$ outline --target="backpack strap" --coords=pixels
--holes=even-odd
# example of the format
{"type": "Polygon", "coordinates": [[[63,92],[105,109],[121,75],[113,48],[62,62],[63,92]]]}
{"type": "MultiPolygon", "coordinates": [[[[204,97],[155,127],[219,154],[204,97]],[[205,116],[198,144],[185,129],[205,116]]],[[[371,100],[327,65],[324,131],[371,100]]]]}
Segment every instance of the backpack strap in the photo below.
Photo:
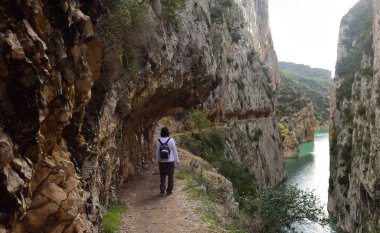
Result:
{"type": "Polygon", "coordinates": [[[167,144],[171,138],[169,137],[167,141],[164,143],[167,144]]]}
{"type": "Polygon", "coordinates": [[[158,139],[158,140],[161,146],[162,145],[167,144],[171,138],[169,137],[165,143],[162,143],[160,139],[158,139]]]}

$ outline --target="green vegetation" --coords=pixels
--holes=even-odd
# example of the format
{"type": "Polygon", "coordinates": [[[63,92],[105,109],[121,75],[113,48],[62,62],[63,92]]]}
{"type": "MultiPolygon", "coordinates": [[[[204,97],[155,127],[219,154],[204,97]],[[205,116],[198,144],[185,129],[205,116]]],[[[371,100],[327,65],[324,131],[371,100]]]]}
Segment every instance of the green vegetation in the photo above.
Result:
{"type": "Polygon", "coordinates": [[[229,179],[232,183],[236,192],[235,198],[238,199],[248,194],[256,194],[256,187],[251,176],[247,170],[245,170],[236,164],[227,159],[225,155],[225,149],[224,144],[226,139],[226,131],[222,128],[208,128],[180,135],[179,146],[188,150],[193,153],[198,155],[207,161],[211,163],[212,166],[218,169],[219,173],[229,179]]]}
{"type": "Polygon", "coordinates": [[[330,77],[330,71],[322,69],[311,68],[308,66],[300,65],[286,62],[280,62],[280,67],[284,67],[280,72],[282,83],[277,93],[278,105],[276,111],[276,115],[280,117],[291,115],[299,111],[307,105],[310,101],[313,103],[316,117],[321,123],[327,122],[329,117],[329,99],[331,94],[332,80],[330,77]],[[304,74],[312,75],[316,76],[308,76],[304,74]]]}
{"type": "Polygon", "coordinates": [[[312,77],[313,77],[329,81],[331,81],[331,71],[325,69],[317,68],[312,68],[309,66],[301,64],[297,64],[290,62],[279,62],[279,66],[280,70],[288,72],[297,74],[301,76],[312,77]]]}
{"type": "Polygon", "coordinates": [[[259,212],[259,215],[265,228],[267,233],[288,232],[296,232],[292,227],[292,224],[298,222],[309,222],[311,221],[316,222],[324,226],[328,224],[328,219],[323,209],[323,206],[317,196],[312,193],[313,192],[300,190],[295,187],[289,186],[279,186],[279,187],[267,189],[260,193],[258,197],[255,201],[259,212]]]}
{"type": "MultiPolygon", "coordinates": [[[[104,15],[99,22],[99,26],[103,33],[107,34],[102,36],[108,37],[105,39],[112,39],[119,38],[123,37],[123,35],[128,33],[127,29],[136,28],[143,25],[149,8],[149,1],[145,0],[105,0],[104,2],[110,13],[104,15]]],[[[185,0],[161,0],[161,12],[158,13],[158,16],[162,18],[165,22],[173,25],[177,25],[179,23],[178,18],[178,13],[182,10],[185,5],[185,0]]]]}
{"type": "Polygon", "coordinates": [[[119,40],[123,37],[128,33],[128,28],[138,26],[144,23],[148,4],[146,1],[132,0],[105,0],[104,2],[109,11],[109,13],[102,16],[99,21],[97,28],[101,31],[102,38],[106,44],[110,44],[115,40],[119,40]]]}
{"type": "Polygon", "coordinates": [[[161,8],[161,12],[160,16],[168,23],[170,23],[174,25],[178,25],[179,21],[178,22],[178,17],[177,15],[179,11],[183,9],[185,5],[185,1],[183,0],[161,0],[162,7],[161,8]]]}
{"type": "Polygon", "coordinates": [[[232,0],[217,0],[214,6],[210,8],[211,16],[211,20],[213,24],[219,24],[224,23],[227,17],[228,11],[228,10],[232,5],[233,4],[232,0]]]}
{"type": "Polygon", "coordinates": [[[366,76],[366,77],[370,78],[374,75],[374,71],[372,67],[368,66],[360,70],[360,72],[362,76],[366,76]]]}
{"type": "Polygon", "coordinates": [[[115,233],[119,232],[119,230],[121,223],[122,217],[124,212],[127,210],[125,206],[119,205],[111,205],[108,209],[104,216],[102,225],[101,230],[102,233],[115,233]]]}
{"type": "Polygon", "coordinates": [[[349,184],[349,176],[347,175],[345,175],[338,178],[338,183],[343,186],[348,186],[349,184]]]}
{"type": "Polygon", "coordinates": [[[186,184],[183,190],[187,192],[194,200],[201,202],[201,205],[194,210],[200,215],[200,219],[208,225],[208,228],[213,230],[216,232],[241,233],[247,233],[241,221],[241,217],[238,212],[228,209],[225,207],[221,207],[221,203],[223,203],[223,194],[224,190],[217,190],[219,189],[216,184],[212,182],[202,175],[202,169],[200,172],[196,170],[190,169],[192,170],[183,170],[177,174],[176,178],[178,178],[186,181],[186,184]],[[225,208],[222,212],[221,208],[225,208]]]}
{"type": "Polygon", "coordinates": [[[232,40],[234,43],[238,43],[240,41],[241,37],[241,36],[238,30],[232,30],[231,33],[232,40]]]}
{"type": "Polygon", "coordinates": [[[210,127],[212,124],[210,120],[207,117],[206,113],[204,111],[197,109],[189,108],[185,108],[174,116],[179,121],[184,122],[185,126],[185,129],[201,129],[210,127]]]}
{"type": "Polygon", "coordinates": [[[252,65],[257,58],[258,60],[258,55],[256,51],[253,49],[247,54],[247,58],[250,64],[252,65]]]}
{"type": "Polygon", "coordinates": [[[354,118],[354,114],[352,113],[350,108],[348,107],[346,108],[345,108],[343,112],[344,112],[344,115],[343,122],[345,125],[350,124],[352,124],[354,118]]]}
{"type": "Polygon", "coordinates": [[[366,114],[366,110],[367,111],[365,106],[361,105],[360,105],[357,111],[358,115],[363,116],[366,114]]]}
{"type": "Polygon", "coordinates": [[[280,134],[283,141],[290,133],[288,129],[284,124],[280,123],[279,123],[278,127],[279,125],[280,134]]]}

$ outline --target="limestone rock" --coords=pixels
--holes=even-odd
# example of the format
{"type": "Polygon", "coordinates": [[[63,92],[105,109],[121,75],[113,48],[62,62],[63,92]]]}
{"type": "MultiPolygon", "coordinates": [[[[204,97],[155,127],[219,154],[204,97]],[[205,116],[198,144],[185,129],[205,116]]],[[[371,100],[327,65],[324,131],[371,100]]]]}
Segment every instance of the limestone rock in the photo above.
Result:
{"type": "Polygon", "coordinates": [[[312,103],[308,102],[300,111],[296,112],[291,115],[282,117],[279,122],[284,128],[282,133],[283,141],[283,145],[284,153],[290,157],[298,155],[298,146],[299,144],[311,141],[314,139],[314,130],[317,126],[317,122],[315,116],[314,107],[312,103]]]}
{"type": "Polygon", "coordinates": [[[12,161],[14,157],[12,143],[10,138],[5,134],[1,128],[0,129],[0,155],[1,153],[0,162],[0,168],[2,168],[7,165],[12,161]]]}
{"type": "Polygon", "coordinates": [[[17,2],[5,1],[0,7],[0,19],[6,18],[6,22],[0,26],[0,65],[1,69],[0,82],[0,124],[1,128],[0,137],[0,176],[2,181],[0,185],[0,225],[12,232],[61,232],[69,228],[76,232],[89,231],[93,226],[87,217],[84,209],[83,188],[70,157],[72,156],[62,135],[64,129],[70,122],[74,113],[79,111],[88,103],[93,82],[98,79],[102,54],[102,48],[94,36],[91,20],[81,10],[78,2],[73,1],[49,2],[33,1],[17,2]],[[91,62],[86,61],[89,55],[91,62]]]}
{"type": "Polygon", "coordinates": [[[380,18],[380,6],[379,1],[361,0],[343,17],[341,25],[336,70],[334,90],[332,100],[332,110],[331,114],[332,122],[330,128],[331,148],[330,180],[328,209],[337,219],[339,225],[348,232],[378,232],[380,219],[379,203],[380,199],[378,194],[380,177],[379,148],[379,93],[380,74],[378,71],[380,67],[379,57],[380,29],[378,22],[380,18]],[[359,30],[358,21],[362,25],[359,30]]]}
{"type": "MultiPolygon", "coordinates": [[[[219,18],[210,19],[216,23],[213,25],[214,41],[218,41],[214,48],[221,48],[213,51],[218,65],[217,74],[220,81],[217,87],[202,106],[208,111],[210,118],[227,123],[231,133],[231,139],[227,144],[229,157],[236,163],[247,169],[253,176],[259,188],[264,188],[270,185],[275,185],[287,177],[281,147],[277,140],[281,140],[278,134],[278,126],[274,123],[273,118],[275,99],[274,93],[280,81],[277,59],[272,42],[268,17],[268,1],[263,0],[247,1],[243,3],[239,1],[232,1],[231,6],[225,13],[226,22],[219,18]]],[[[224,8],[219,1],[212,1],[211,10],[220,10],[224,8]]]]}

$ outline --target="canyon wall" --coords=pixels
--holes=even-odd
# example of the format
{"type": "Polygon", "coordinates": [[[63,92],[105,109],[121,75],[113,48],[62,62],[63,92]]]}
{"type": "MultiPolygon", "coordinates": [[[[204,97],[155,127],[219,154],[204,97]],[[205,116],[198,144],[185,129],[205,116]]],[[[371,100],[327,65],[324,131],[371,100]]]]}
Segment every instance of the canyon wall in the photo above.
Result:
{"type": "MultiPolygon", "coordinates": [[[[94,228],[92,220],[96,223],[97,219],[90,219],[87,215],[88,211],[86,201],[89,195],[74,165],[75,156],[67,145],[63,131],[69,125],[73,115],[83,113],[91,97],[91,89],[94,83],[100,76],[100,67],[102,59],[102,49],[100,40],[94,35],[91,18],[83,14],[78,1],[32,1],[2,1],[0,8],[0,123],[1,152],[0,163],[0,232],[6,229],[11,232],[89,232],[94,228]]],[[[93,11],[100,13],[103,8],[94,5],[93,11]]]]}
{"type": "Polygon", "coordinates": [[[342,20],[340,30],[338,49],[338,56],[336,68],[335,84],[331,106],[332,110],[331,114],[332,120],[330,128],[331,146],[331,156],[329,194],[328,210],[337,219],[338,225],[348,232],[380,232],[380,164],[379,151],[380,147],[379,140],[380,133],[378,123],[380,119],[380,100],[379,96],[380,88],[380,46],[380,2],[376,0],[361,0],[354,6],[342,20]]]}
{"type": "Polygon", "coordinates": [[[0,232],[98,232],[103,208],[117,196],[117,191],[130,175],[136,174],[152,162],[153,154],[154,127],[159,119],[173,114],[181,107],[188,107],[203,103],[215,120],[228,120],[232,136],[229,142],[231,158],[251,171],[260,188],[280,182],[286,175],[281,151],[278,129],[273,117],[274,103],[273,91],[279,82],[276,57],[273,49],[268,22],[267,1],[213,0],[198,1],[194,0],[109,1],[64,0],[59,1],[4,1],[0,7],[0,152],[0,232]]]}
{"type": "Polygon", "coordinates": [[[306,99],[300,98],[300,102],[304,102],[304,106],[298,110],[292,113],[287,115],[280,118],[279,123],[280,131],[283,141],[282,145],[284,152],[285,157],[297,157],[299,154],[299,145],[303,143],[312,141],[314,138],[314,131],[317,126],[317,122],[315,116],[314,107],[313,103],[306,99]]]}
{"type": "Polygon", "coordinates": [[[221,49],[214,52],[218,66],[217,73],[220,83],[203,105],[212,119],[225,123],[229,135],[226,144],[227,155],[231,160],[247,170],[253,177],[259,189],[280,183],[286,176],[285,168],[278,127],[274,117],[275,91],[280,81],[277,59],[273,46],[268,19],[268,1],[235,1],[224,15],[224,20],[216,20],[213,28],[214,36],[222,38],[221,49]]]}

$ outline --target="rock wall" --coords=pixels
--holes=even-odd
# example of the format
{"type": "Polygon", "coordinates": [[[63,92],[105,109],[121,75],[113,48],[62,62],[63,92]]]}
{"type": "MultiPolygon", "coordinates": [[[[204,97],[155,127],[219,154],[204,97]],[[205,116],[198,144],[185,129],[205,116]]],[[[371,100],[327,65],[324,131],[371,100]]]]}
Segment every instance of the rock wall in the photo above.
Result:
{"type": "Polygon", "coordinates": [[[117,190],[126,182],[129,177],[135,175],[152,163],[154,154],[152,146],[155,135],[155,126],[157,121],[176,112],[179,107],[189,107],[203,102],[218,82],[215,75],[216,67],[215,60],[212,54],[211,33],[209,26],[209,1],[185,1],[179,5],[169,5],[179,1],[129,1],[115,1],[117,5],[108,4],[110,13],[101,17],[95,30],[104,44],[104,52],[101,76],[92,89],[92,97],[83,114],[76,114],[67,129],[67,135],[77,135],[67,142],[77,154],[82,173],[82,178],[86,183],[90,195],[87,203],[91,208],[91,216],[99,216],[101,208],[117,197],[117,190]],[[174,7],[176,12],[168,11],[169,6],[174,7]],[[200,14],[193,14],[195,8],[200,14]],[[118,9],[126,9],[119,13],[118,9]]]}
{"type": "Polygon", "coordinates": [[[317,121],[315,117],[314,107],[313,103],[306,100],[306,105],[298,111],[293,113],[290,115],[282,117],[279,121],[280,125],[281,135],[283,138],[283,142],[282,144],[285,156],[286,157],[291,157],[298,156],[299,150],[298,145],[303,143],[312,141],[314,138],[314,130],[317,126],[317,121]]]}
{"type": "MultiPolygon", "coordinates": [[[[79,176],[73,163],[75,155],[70,152],[63,134],[64,128],[69,125],[73,115],[82,113],[91,97],[91,88],[100,75],[100,66],[102,58],[101,41],[94,36],[91,19],[80,10],[80,2],[63,0],[58,2],[52,1],[2,1],[0,8],[0,124],[0,149],[1,153],[0,164],[0,231],[21,232],[90,232],[94,226],[86,214],[86,196],[79,176]]],[[[94,9],[95,12],[102,9],[94,9]]]]}
{"type": "Polygon", "coordinates": [[[337,220],[338,224],[345,230],[349,232],[380,232],[380,188],[379,129],[378,125],[380,113],[379,89],[380,77],[379,69],[380,65],[379,57],[380,33],[379,35],[380,2],[376,0],[361,0],[354,6],[342,20],[341,24],[336,71],[334,93],[332,100],[332,121],[330,130],[331,140],[331,154],[330,177],[328,209],[337,220]]]}
{"type": "Polygon", "coordinates": [[[231,134],[231,139],[227,144],[227,148],[230,158],[235,162],[248,169],[253,176],[259,188],[263,188],[269,185],[277,184],[286,177],[286,172],[281,148],[278,128],[273,117],[275,97],[274,93],[280,81],[276,55],[274,50],[269,26],[267,1],[259,0],[255,1],[234,1],[225,16],[225,20],[216,22],[213,30],[215,36],[220,36],[222,42],[220,50],[213,53],[218,58],[217,62],[218,66],[217,73],[220,83],[203,105],[213,119],[217,121],[228,122],[228,130],[231,134]]]}

